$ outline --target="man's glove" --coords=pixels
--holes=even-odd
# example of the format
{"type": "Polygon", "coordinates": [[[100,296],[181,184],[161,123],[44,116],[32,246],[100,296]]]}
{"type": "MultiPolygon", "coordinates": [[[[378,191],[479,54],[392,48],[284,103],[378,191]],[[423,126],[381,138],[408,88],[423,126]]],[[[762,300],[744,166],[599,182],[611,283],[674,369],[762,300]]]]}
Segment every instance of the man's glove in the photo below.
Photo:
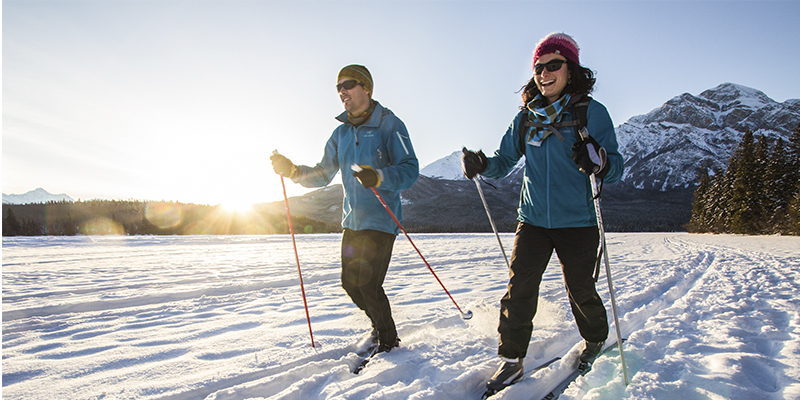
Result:
{"type": "Polygon", "coordinates": [[[595,174],[600,179],[604,178],[608,172],[609,166],[607,162],[606,150],[598,144],[596,140],[590,136],[588,136],[576,142],[572,147],[573,152],[571,157],[581,171],[588,175],[595,174]]]}
{"type": "Polygon", "coordinates": [[[357,178],[362,185],[366,188],[376,187],[380,186],[381,180],[379,174],[371,167],[367,165],[359,165],[358,168],[353,168],[354,170],[353,176],[357,178]]]}
{"type": "Polygon", "coordinates": [[[475,152],[468,150],[465,147],[461,149],[463,154],[462,161],[462,170],[466,178],[472,180],[475,175],[485,172],[487,166],[487,159],[482,150],[475,152]]]}
{"type": "Polygon", "coordinates": [[[276,174],[279,174],[291,178],[292,175],[295,169],[295,165],[286,157],[274,151],[270,159],[272,162],[273,168],[276,174]]]}

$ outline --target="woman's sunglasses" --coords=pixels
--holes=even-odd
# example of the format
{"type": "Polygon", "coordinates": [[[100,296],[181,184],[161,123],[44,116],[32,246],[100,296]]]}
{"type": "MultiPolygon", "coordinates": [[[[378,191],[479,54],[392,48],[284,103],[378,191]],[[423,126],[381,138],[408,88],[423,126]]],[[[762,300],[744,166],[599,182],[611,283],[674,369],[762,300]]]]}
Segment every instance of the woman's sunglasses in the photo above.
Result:
{"type": "Polygon", "coordinates": [[[550,72],[554,72],[560,70],[563,64],[568,61],[564,60],[556,59],[543,64],[538,64],[534,65],[534,72],[538,75],[542,73],[545,68],[550,72]]]}
{"type": "Polygon", "coordinates": [[[355,80],[348,80],[346,81],[336,85],[337,92],[341,91],[342,89],[349,90],[360,84],[355,80]]]}

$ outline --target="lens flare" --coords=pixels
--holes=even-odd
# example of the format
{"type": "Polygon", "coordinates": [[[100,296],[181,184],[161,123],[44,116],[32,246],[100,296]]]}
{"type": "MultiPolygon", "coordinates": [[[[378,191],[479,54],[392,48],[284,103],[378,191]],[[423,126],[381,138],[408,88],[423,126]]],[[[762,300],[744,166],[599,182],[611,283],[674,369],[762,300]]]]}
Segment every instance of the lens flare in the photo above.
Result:
{"type": "Polygon", "coordinates": [[[99,217],[88,221],[80,226],[80,233],[87,236],[94,235],[126,235],[125,229],[118,223],[108,218],[99,217]]]}
{"type": "Polygon", "coordinates": [[[157,202],[149,202],[145,208],[145,217],[150,223],[162,229],[174,227],[181,223],[183,219],[183,214],[181,206],[175,203],[157,202]]]}

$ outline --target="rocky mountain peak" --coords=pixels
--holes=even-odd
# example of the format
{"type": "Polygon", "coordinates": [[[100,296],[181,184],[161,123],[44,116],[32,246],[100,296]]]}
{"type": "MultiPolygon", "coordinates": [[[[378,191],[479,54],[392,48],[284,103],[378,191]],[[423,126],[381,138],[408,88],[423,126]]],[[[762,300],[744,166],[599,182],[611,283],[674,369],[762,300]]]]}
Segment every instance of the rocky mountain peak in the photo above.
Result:
{"type": "Polygon", "coordinates": [[[687,93],[674,97],[650,113],[632,118],[617,128],[617,134],[620,150],[626,161],[626,171],[622,182],[640,189],[666,190],[676,188],[687,188],[695,185],[698,174],[704,169],[712,171],[724,170],[732,152],[747,129],[758,135],[765,135],[772,140],[781,137],[786,141],[800,122],[800,100],[788,100],[783,103],[776,102],[760,91],[744,86],[725,82],[696,96],[687,93]]]}

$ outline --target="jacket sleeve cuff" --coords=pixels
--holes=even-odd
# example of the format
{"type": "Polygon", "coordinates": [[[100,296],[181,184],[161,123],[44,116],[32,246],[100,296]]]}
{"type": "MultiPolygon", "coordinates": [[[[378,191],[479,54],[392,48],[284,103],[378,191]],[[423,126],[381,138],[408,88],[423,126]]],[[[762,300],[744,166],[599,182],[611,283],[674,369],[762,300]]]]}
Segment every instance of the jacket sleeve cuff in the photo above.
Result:
{"type": "Polygon", "coordinates": [[[379,187],[384,180],[384,175],[382,169],[377,169],[379,170],[375,170],[378,180],[375,186],[376,188],[379,187]]]}

